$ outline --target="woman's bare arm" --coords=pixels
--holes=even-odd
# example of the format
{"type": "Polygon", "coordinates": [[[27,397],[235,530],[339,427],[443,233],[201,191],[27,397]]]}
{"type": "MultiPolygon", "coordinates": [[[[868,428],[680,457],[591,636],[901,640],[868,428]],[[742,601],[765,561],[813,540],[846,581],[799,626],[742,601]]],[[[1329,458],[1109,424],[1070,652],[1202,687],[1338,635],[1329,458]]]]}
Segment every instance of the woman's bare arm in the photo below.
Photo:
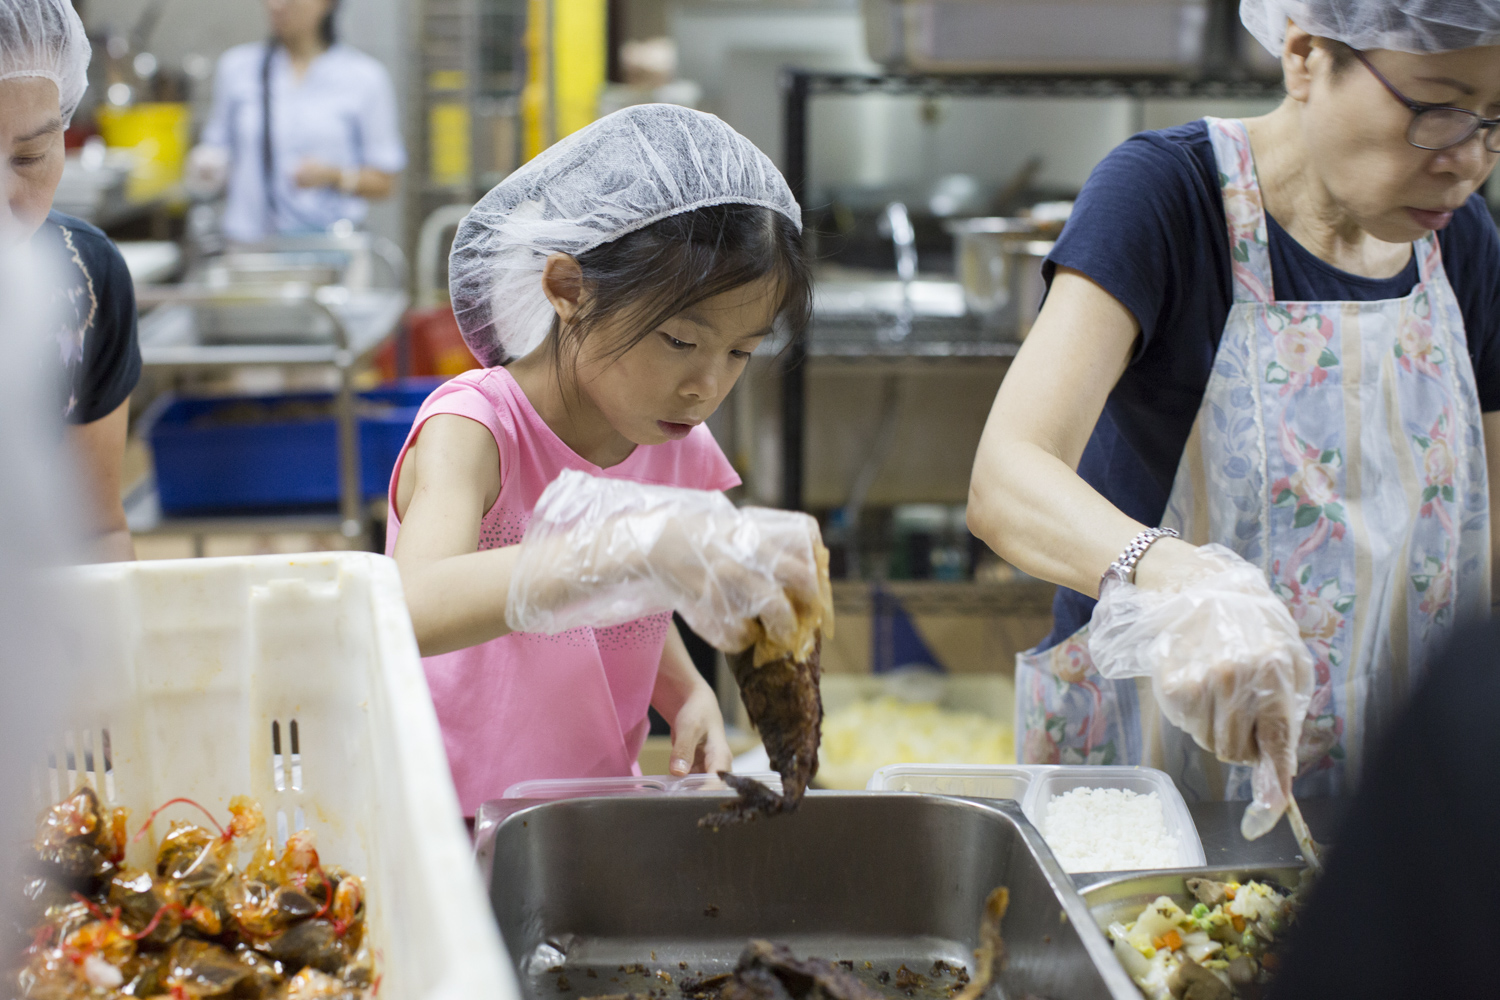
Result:
{"type": "Polygon", "coordinates": [[[426,657],[479,644],[508,633],[505,617],[510,579],[519,546],[477,551],[480,523],[500,492],[499,452],[487,427],[458,415],[437,414],[426,421],[403,462],[397,490],[397,513],[402,523],[394,552],[421,654],[426,657]]]}
{"type": "Polygon", "coordinates": [[[127,400],[109,414],[91,423],[71,426],[68,435],[80,467],[88,520],[92,537],[92,559],[101,562],[130,561],[135,559],[133,541],[126,519],[121,492],[122,468],[128,428],[129,404],[127,400]]]}
{"type": "MultiPolygon", "coordinates": [[[[1079,477],[1076,469],[1108,396],[1123,373],[1140,331],[1134,317],[1120,302],[1081,272],[1059,267],[1044,306],[998,392],[980,442],[971,481],[968,511],[969,528],[999,555],[1029,574],[1094,597],[1104,570],[1145,526],[1124,514],[1079,477]]],[[[1137,583],[1155,587],[1194,568],[1199,558],[1193,545],[1168,539],[1155,544],[1138,566],[1137,583]]]]}

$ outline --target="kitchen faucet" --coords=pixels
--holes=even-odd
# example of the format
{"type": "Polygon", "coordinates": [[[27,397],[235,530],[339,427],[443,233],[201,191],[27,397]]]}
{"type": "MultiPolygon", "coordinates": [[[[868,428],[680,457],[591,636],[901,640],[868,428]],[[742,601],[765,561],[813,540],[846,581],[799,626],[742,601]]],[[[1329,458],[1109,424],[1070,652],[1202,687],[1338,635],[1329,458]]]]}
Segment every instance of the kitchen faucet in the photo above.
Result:
{"type": "Polygon", "coordinates": [[[906,204],[900,201],[893,201],[887,205],[881,219],[881,232],[891,238],[895,250],[897,274],[902,286],[902,298],[897,327],[891,334],[891,339],[897,341],[905,340],[912,328],[913,313],[911,286],[917,275],[917,255],[914,230],[906,204]]]}

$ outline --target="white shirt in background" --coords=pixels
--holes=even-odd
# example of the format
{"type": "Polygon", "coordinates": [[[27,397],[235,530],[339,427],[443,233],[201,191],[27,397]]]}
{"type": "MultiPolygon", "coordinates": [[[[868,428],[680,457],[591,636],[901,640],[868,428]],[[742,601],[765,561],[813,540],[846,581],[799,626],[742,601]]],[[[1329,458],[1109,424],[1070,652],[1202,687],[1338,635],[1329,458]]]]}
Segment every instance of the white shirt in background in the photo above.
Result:
{"type": "Polygon", "coordinates": [[[253,241],[277,234],[320,232],[341,219],[362,222],[369,208],[366,201],[329,188],[298,188],[294,176],[303,162],[313,160],[338,168],[370,168],[396,174],[407,165],[393,89],[388,71],[372,57],[339,42],[313,60],[301,81],[294,79],[287,52],[278,46],[272,55],[271,80],[274,214],[264,188],[262,74],[267,42],[240,45],[225,52],[218,63],[212,113],[202,136],[201,145],[225,150],[228,155],[227,202],[223,220],[224,235],[235,241],[253,241]]]}

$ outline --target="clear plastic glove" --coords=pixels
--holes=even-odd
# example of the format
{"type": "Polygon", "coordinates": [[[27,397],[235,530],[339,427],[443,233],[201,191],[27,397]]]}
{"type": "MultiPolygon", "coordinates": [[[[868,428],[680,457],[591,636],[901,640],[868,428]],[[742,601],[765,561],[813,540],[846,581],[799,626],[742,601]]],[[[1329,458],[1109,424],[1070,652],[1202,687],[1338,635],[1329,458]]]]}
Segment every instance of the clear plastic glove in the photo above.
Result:
{"type": "Polygon", "coordinates": [[[1148,590],[1128,584],[1107,585],[1093,614],[1088,648],[1096,668],[1106,679],[1151,676],[1157,700],[1167,720],[1191,735],[1197,744],[1226,762],[1251,765],[1253,800],[1242,821],[1242,835],[1252,840],[1272,830],[1284,811],[1297,768],[1296,750],[1314,686],[1313,660],[1286,606],[1271,590],[1262,572],[1223,546],[1209,545],[1198,550],[1214,568],[1164,589],[1148,590]]]}
{"type": "Polygon", "coordinates": [[[797,632],[797,607],[815,607],[821,599],[817,554],[822,542],[816,521],[806,514],[759,508],[737,509],[723,494],[599,478],[569,469],[547,487],[535,508],[510,582],[506,619],[512,631],[557,633],[581,626],[605,627],[667,610],[677,610],[697,634],[726,653],[742,651],[764,634],[773,641],[791,644],[797,632]]]}

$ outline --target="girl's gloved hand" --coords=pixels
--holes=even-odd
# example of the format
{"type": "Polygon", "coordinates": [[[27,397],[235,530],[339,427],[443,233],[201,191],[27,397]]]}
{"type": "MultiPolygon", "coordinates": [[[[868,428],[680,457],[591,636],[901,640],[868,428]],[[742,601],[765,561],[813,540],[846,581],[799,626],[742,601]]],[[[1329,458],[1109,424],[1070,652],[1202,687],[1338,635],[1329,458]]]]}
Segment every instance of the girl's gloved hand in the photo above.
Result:
{"type": "Polygon", "coordinates": [[[548,486],[536,506],[511,577],[506,618],[513,631],[555,633],[581,626],[605,627],[666,610],[677,610],[697,634],[725,652],[746,649],[759,635],[756,619],[770,640],[790,644],[796,632],[796,607],[816,607],[821,599],[817,552],[822,543],[816,521],[806,514],[758,508],[737,509],[723,494],[599,478],[569,469],[548,486]]]}
{"type": "Polygon", "coordinates": [[[1272,592],[1260,570],[1223,546],[1209,545],[1198,550],[1215,565],[1204,574],[1156,591],[1125,584],[1107,585],[1093,614],[1088,648],[1097,670],[1108,679],[1150,675],[1162,713],[1204,748],[1227,762],[1252,765],[1253,801],[1242,822],[1242,834],[1250,840],[1269,832],[1283,813],[1297,769],[1296,748],[1313,689],[1313,659],[1283,602],[1272,592]]]}

